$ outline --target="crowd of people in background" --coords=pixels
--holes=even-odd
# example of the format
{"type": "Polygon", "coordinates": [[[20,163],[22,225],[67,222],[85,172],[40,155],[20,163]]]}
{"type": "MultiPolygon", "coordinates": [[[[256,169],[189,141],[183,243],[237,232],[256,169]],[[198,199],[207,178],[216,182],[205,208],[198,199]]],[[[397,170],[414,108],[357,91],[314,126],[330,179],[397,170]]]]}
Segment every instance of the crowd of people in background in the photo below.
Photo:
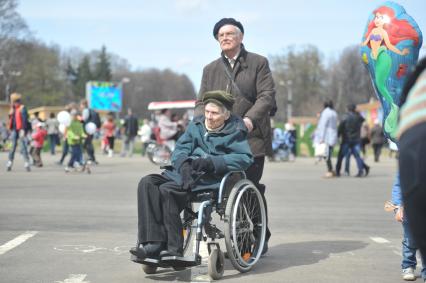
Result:
{"type": "Polygon", "coordinates": [[[42,155],[44,146],[51,155],[56,155],[58,146],[62,147],[60,158],[56,163],[61,166],[65,164],[65,171],[68,172],[73,169],[80,170],[85,168],[87,164],[98,164],[95,154],[94,140],[99,140],[101,152],[109,157],[113,157],[115,152],[122,157],[132,157],[135,151],[140,152],[144,157],[149,144],[155,142],[166,143],[172,150],[174,144],[183,132],[189,121],[186,112],[181,118],[177,113],[173,113],[169,108],[153,113],[151,120],[145,119],[140,122],[131,109],[127,109],[127,114],[123,119],[119,119],[117,113],[109,112],[102,119],[98,112],[89,108],[87,100],[83,99],[79,104],[71,103],[65,106],[65,111],[69,113],[71,120],[70,125],[66,126],[60,124],[56,113],[49,113],[48,119],[44,120],[40,118],[39,111],[29,115],[27,108],[23,104],[21,95],[16,93],[11,95],[11,107],[7,126],[5,122],[0,123],[0,151],[9,151],[8,160],[6,166],[7,172],[12,170],[15,153],[18,148],[24,159],[24,166],[27,171],[31,171],[32,166],[43,167],[42,155]],[[87,131],[87,123],[96,124],[96,130],[93,134],[87,131]],[[121,140],[121,150],[115,149],[116,139],[121,140]],[[138,135],[141,139],[139,148],[138,135]],[[65,162],[68,155],[70,160],[65,162]]]}

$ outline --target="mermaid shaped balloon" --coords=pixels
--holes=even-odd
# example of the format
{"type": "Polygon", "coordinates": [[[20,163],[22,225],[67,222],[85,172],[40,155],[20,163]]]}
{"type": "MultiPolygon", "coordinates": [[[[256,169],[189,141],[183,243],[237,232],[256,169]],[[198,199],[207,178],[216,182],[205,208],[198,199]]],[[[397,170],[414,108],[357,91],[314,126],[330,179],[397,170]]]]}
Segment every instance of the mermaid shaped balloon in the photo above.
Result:
{"type": "Polygon", "coordinates": [[[381,102],[383,110],[383,120],[382,122],[385,135],[393,141],[395,141],[399,111],[399,104],[401,92],[407,73],[410,68],[414,67],[417,61],[420,48],[422,44],[422,34],[416,22],[406,13],[404,8],[398,4],[388,1],[373,11],[368,20],[362,40],[361,52],[362,60],[368,68],[376,94],[381,102]]]}

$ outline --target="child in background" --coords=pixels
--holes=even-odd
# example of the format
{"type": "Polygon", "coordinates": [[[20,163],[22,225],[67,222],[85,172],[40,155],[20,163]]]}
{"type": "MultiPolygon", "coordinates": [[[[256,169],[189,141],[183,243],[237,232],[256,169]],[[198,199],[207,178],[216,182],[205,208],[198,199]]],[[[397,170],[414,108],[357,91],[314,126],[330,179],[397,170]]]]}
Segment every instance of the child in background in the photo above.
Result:
{"type": "Polygon", "coordinates": [[[65,167],[65,172],[69,172],[70,168],[74,168],[74,163],[77,162],[80,166],[84,166],[82,158],[82,142],[85,136],[83,125],[78,118],[76,109],[72,109],[70,113],[72,120],[70,126],[66,129],[67,137],[67,142],[71,149],[71,157],[67,167],[65,167]]]}
{"type": "Polygon", "coordinates": [[[109,113],[107,117],[107,119],[102,126],[102,128],[104,132],[104,138],[106,138],[107,142],[108,153],[108,157],[113,157],[114,147],[115,134],[116,126],[114,120],[114,115],[113,113],[109,113]]]}
{"type": "Polygon", "coordinates": [[[34,149],[32,153],[32,157],[34,161],[34,165],[37,167],[42,167],[43,165],[41,157],[41,153],[46,135],[47,135],[47,132],[44,128],[44,124],[45,123],[39,122],[35,125],[35,128],[32,134],[33,143],[34,149]]]}

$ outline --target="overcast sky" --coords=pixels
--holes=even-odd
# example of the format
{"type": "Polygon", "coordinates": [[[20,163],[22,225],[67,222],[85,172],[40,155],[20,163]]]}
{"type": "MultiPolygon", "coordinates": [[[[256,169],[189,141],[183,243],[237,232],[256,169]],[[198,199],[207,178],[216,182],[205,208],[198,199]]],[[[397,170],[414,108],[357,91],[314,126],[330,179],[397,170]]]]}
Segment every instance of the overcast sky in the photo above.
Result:
{"type": "MultiPolygon", "coordinates": [[[[368,0],[345,1],[341,0],[274,0],[270,1],[248,0],[227,1],[223,0],[123,0],[119,1],[101,0],[42,0],[21,0],[18,11],[38,38],[45,42],[58,44],[63,48],[78,47],[87,52],[105,45],[108,51],[115,53],[128,60],[133,70],[150,68],[169,69],[188,75],[198,91],[203,66],[215,59],[219,56],[220,50],[212,35],[212,28],[217,21],[224,17],[233,17],[242,22],[245,30],[244,42],[247,50],[267,56],[280,54],[289,44],[298,46],[308,44],[316,45],[326,58],[337,56],[341,50],[347,46],[359,43],[369,15],[374,9],[386,1],[368,0]]],[[[426,0],[402,0],[398,1],[416,21],[422,31],[426,33],[426,0]]],[[[426,54],[424,47],[421,54],[426,54]]]]}

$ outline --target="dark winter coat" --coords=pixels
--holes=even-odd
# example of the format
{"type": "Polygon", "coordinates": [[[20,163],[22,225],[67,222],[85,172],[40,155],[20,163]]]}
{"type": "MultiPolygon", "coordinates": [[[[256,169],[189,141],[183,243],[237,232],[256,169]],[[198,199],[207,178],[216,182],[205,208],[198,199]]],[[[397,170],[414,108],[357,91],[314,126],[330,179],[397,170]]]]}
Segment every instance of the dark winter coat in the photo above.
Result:
{"type": "Polygon", "coordinates": [[[249,52],[247,52],[243,45],[240,54],[236,61],[233,70],[223,53],[221,57],[207,65],[204,69],[200,90],[199,101],[197,107],[201,108],[202,94],[208,91],[217,90],[224,90],[234,95],[235,101],[233,108],[233,113],[242,118],[246,117],[250,118],[254,125],[254,129],[248,136],[249,143],[254,156],[260,156],[269,155],[272,151],[272,146],[270,120],[270,112],[276,106],[275,97],[275,88],[269,64],[266,58],[257,54],[249,52]],[[236,84],[241,92],[238,91],[225,71],[225,65],[233,77],[236,84]]]}
{"type": "Polygon", "coordinates": [[[172,155],[172,165],[173,169],[164,171],[163,175],[174,181],[181,186],[182,180],[179,170],[182,164],[189,159],[204,158],[211,157],[215,168],[215,173],[203,176],[200,180],[199,185],[209,187],[218,185],[224,174],[230,171],[244,171],[252,164],[253,160],[251,151],[247,141],[247,129],[241,119],[231,114],[231,117],[226,121],[223,129],[218,132],[213,133],[209,133],[206,129],[203,116],[196,116],[188,126],[184,134],[178,140],[172,155]]]}
{"type": "Polygon", "coordinates": [[[126,116],[125,121],[123,126],[125,130],[125,135],[129,137],[134,137],[137,135],[138,131],[138,120],[135,116],[131,115],[127,115],[129,116],[126,116]]]}
{"type": "Polygon", "coordinates": [[[361,134],[361,127],[365,119],[357,112],[348,112],[343,120],[340,124],[338,130],[339,136],[342,136],[342,141],[345,142],[350,142],[352,143],[361,141],[360,132],[361,134]]]}

